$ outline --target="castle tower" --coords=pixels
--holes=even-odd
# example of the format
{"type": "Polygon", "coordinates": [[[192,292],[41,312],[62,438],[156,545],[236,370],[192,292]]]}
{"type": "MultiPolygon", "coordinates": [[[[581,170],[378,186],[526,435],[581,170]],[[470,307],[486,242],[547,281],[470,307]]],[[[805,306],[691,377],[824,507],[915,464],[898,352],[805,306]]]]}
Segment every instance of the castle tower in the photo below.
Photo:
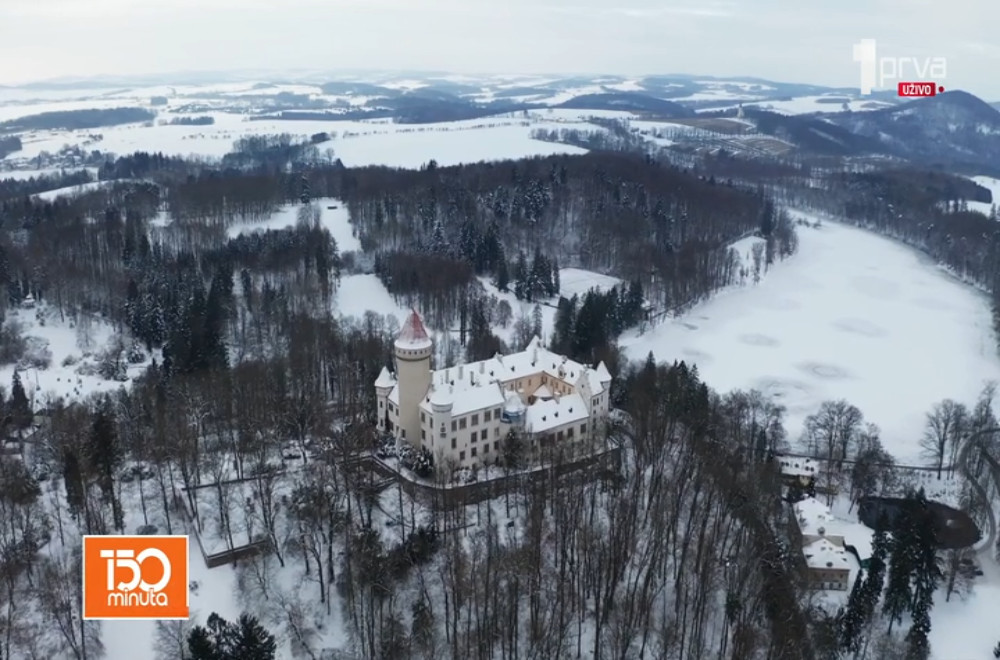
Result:
{"type": "Polygon", "coordinates": [[[417,312],[413,310],[400,332],[394,344],[396,363],[396,377],[398,384],[399,424],[403,439],[416,447],[422,446],[419,404],[427,395],[431,382],[431,357],[433,350],[433,344],[417,312]]]}

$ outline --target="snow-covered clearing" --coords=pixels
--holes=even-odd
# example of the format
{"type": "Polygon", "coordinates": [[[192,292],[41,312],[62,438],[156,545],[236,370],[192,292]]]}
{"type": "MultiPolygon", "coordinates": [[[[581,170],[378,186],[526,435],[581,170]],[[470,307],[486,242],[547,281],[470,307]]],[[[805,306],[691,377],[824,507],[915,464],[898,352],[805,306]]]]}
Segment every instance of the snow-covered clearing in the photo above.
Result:
{"type": "Polygon", "coordinates": [[[786,424],[791,442],[797,442],[805,416],[816,411],[823,400],[844,398],[861,408],[867,420],[880,425],[884,446],[903,463],[921,462],[919,442],[923,429],[924,415],[936,402],[948,397],[972,405],[985,381],[1000,378],[1000,368],[988,308],[984,298],[908,247],[865,231],[825,221],[819,229],[799,227],[800,249],[794,257],[773,267],[760,283],[725,291],[681,317],[665,321],[642,335],[632,330],[620,339],[632,359],[642,359],[651,350],[659,361],[693,361],[709,385],[722,391],[755,388],[771,395],[788,408],[786,424]]]}
{"type": "Polygon", "coordinates": [[[97,181],[84,184],[51,190],[37,194],[36,197],[41,200],[50,202],[60,197],[74,196],[116,184],[125,180],[108,180],[104,181],[97,181]]]}
{"type": "MultiPolygon", "coordinates": [[[[37,355],[47,350],[51,357],[49,366],[45,368],[23,365],[18,369],[28,400],[33,400],[35,409],[43,408],[60,397],[68,401],[85,398],[93,393],[114,391],[129,383],[103,379],[96,371],[96,354],[105,348],[112,336],[112,328],[100,319],[88,319],[82,328],[76,327],[70,319],[61,320],[58,311],[44,303],[39,303],[35,309],[12,309],[7,312],[7,323],[16,322],[22,326],[22,334],[28,341],[29,353],[37,355]]],[[[9,393],[16,364],[0,365],[0,385],[9,393]]],[[[148,359],[141,363],[127,365],[129,378],[139,376],[149,363],[148,359]]]]}
{"type": "Polygon", "coordinates": [[[990,190],[992,197],[992,203],[969,201],[968,206],[969,210],[980,212],[988,216],[994,206],[1000,199],[1000,179],[986,176],[975,176],[971,178],[975,183],[990,190]]]}
{"type": "MultiPolygon", "coordinates": [[[[312,201],[321,210],[320,225],[329,230],[337,245],[339,252],[360,251],[361,247],[360,241],[355,235],[349,220],[349,214],[346,205],[339,200],[332,198],[318,198],[312,201]]],[[[299,205],[289,205],[279,210],[266,220],[254,223],[241,223],[228,228],[229,237],[235,237],[241,234],[264,231],[270,229],[280,229],[288,227],[294,227],[298,221],[299,205]]]]}
{"type": "Polygon", "coordinates": [[[574,295],[584,296],[589,290],[594,288],[605,291],[620,285],[623,281],[615,277],[575,268],[562,268],[559,273],[560,294],[568,298],[574,295]]]}

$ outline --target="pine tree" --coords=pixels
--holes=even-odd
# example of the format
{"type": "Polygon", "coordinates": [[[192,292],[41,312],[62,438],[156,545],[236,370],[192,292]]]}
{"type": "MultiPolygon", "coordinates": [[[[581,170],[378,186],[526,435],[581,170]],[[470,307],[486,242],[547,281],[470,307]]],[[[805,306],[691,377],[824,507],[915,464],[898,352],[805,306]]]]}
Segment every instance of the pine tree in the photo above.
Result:
{"type": "Polygon", "coordinates": [[[510,280],[507,263],[505,258],[501,258],[497,266],[494,282],[494,284],[499,291],[506,292],[509,290],[509,280],[510,280]]]}
{"type": "MultiPolygon", "coordinates": [[[[863,585],[861,598],[864,606],[864,621],[870,622],[879,602],[884,587],[887,555],[889,550],[890,542],[885,524],[879,524],[874,536],[872,554],[869,560],[868,571],[863,585]]],[[[881,522],[885,522],[884,515],[881,522]]]]}
{"type": "Polygon", "coordinates": [[[264,628],[255,617],[243,613],[236,622],[230,622],[213,612],[208,618],[206,626],[195,626],[188,635],[188,647],[192,660],[274,660],[276,653],[276,638],[264,628]]]}
{"type": "Polygon", "coordinates": [[[105,502],[111,505],[115,527],[123,532],[124,520],[124,512],[114,488],[115,476],[122,462],[122,452],[118,441],[115,420],[110,399],[106,395],[93,414],[87,450],[87,460],[91,473],[97,475],[99,485],[105,502]]]}
{"type": "Polygon", "coordinates": [[[515,297],[519,300],[529,299],[528,288],[528,280],[529,276],[526,257],[522,250],[518,255],[513,272],[514,289],[515,297]]]}
{"type": "Polygon", "coordinates": [[[19,373],[16,368],[13,373],[10,403],[10,413],[11,422],[16,429],[23,429],[29,426],[33,418],[33,414],[19,373]]]}
{"type": "Polygon", "coordinates": [[[852,653],[857,651],[859,647],[860,635],[862,629],[866,623],[862,573],[859,571],[849,596],[847,606],[841,621],[840,640],[841,648],[852,653]]]}
{"type": "Polygon", "coordinates": [[[887,584],[883,611],[890,619],[889,632],[895,623],[901,621],[903,614],[911,608],[913,597],[911,579],[914,569],[914,545],[915,541],[912,526],[912,518],[904,513],[898,516],[893,532],[887,584]]]}

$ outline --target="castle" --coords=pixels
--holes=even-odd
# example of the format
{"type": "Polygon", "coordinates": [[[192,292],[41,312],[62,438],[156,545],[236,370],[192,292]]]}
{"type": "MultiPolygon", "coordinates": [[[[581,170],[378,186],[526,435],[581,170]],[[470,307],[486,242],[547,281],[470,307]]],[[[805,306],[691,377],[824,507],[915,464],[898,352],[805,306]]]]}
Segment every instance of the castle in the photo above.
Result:
{"type": "Polygon", "coordinates": [[[594,369],[546,350],[536,336],[522,352],[503,356],[499,354],[487,360],[436,371],[431,369],[433,344],[418,314],[413,310],[394,343],[396,374],[384,367],[375,382],[378,429],[416,448],[428,448],[438,465],[451,465],[458,469],[497,463],[503,454],[503,443],[510,429],[522,433],[532,454],[599,436],[609,411],[609,390],[612,378],[603,361],[594,369]]]}

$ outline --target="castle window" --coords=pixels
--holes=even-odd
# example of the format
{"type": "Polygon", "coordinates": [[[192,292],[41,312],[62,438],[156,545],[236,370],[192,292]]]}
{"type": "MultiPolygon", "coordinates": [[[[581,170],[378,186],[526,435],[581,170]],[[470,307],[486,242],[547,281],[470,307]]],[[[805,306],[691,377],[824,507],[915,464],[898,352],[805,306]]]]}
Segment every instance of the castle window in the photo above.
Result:
{"type": "Polygon", "coordinates": [[[587,425],[588,424],[585,423],[581,424],[580,431],[581,434],[585,434],[587,430],[587,425]]]}
{"type": "Polygon", "coordinates": [[[471,425],[473,426],[477,426],[479,422],[479,415],[474,413],[471,417],[471,425]]]}
{"type": "Polygon", "coordinates": [[[466,453],[465,451],[461,451],[459,455],[459,457],[460,461],[464,461],[466,457],[466,453]]]}
{"type": "Polygon", "coordinates": [[[480,435],[480,439],[485,441],[488,437],[488,429],[483,429],[485,430],[482,430],[480,435]]]}
{"type": "Polygon", "coordinates": [[[421,423],[423,423],[426,421],[425,414],[424,412],[421,412],[420,419],[421,419],[421,423]]]}
{"type": "Polygon", "coordinates": [[[499,427],[495,427],[494,431],[494,435],[495,437],[499,437],[500,433],[500,429],[499,427]]]}
{"type": "Polygon", "coordinates": [[[488,422],[491,421],[491,412],[492,411],[488,410],[484,412],[484,422],[488,422]]]}
{"type": "Polygon", "coordinates": [[[380,400],[379,403],[379,407],[380,409],[384,407],[384,402],[380,400]]]}
{"type": "Polygon", "coordinates": [[[571,427],[566,430],[567,435],[567,438],[572,439],[574,436],[574,429],[575,428],[571,427]]]}
{"type": "Polygon", "coordinates": [[[401,429],[401,436],[404,440],[406,437],[406,431],[405,429],[401,429]]]}
{"type": "Polygon", "coordinates": [[[466,420],[466,418],[462,417],[464,418],[460,418],[459,423],[459,429],[465,429],[467,425],[466,420]]]}
{"type": "Polygon", "coordinates": [[[421,440],[425,440],[426,438],[426,434],[424,429],[421,429],[421,440]]]}
{"type": "Polygon", "coordinates": [[[494,414],[495,418],[499,419],[501,416],[501,410],[502,409],[499,408],[495,409],[494,414]]]}
{"type": "Polygon", "coordinates": [[[452,420],[451,425],[451,429],[453,432],[456,431],[457,422],[454,420],[452,420]]]}
{"type": "Polygon", "coordinates": [[[472,447],[471,450],[471,455],[472,457],[476,457],[477,455],[477,449],[476,447],[472,447]]]}
{"type": "Polygon", "coordinates": [[[477,433],[475,432],[473,432],[470,437],[470,441],[471,443],[475,443],[477,439],[477,433]]]}
{"type": "Polygon", "coordinates": [[[499,451],[499,442],[494,442],[493,447],[494,451],[497,452],[499,451]]]}
{"type": "Polygon", "coordinates": [[[457,447],[457,439],[454,437],[452,437],[451,442],[451,447],[452,449],[456,449],[457,447]]]}
{"type": "Polygon", "coordinates": [[[487,454],[490,452],[490,448],[489,444],[486,444],[484,447],[484,453],[487,454]]]}

